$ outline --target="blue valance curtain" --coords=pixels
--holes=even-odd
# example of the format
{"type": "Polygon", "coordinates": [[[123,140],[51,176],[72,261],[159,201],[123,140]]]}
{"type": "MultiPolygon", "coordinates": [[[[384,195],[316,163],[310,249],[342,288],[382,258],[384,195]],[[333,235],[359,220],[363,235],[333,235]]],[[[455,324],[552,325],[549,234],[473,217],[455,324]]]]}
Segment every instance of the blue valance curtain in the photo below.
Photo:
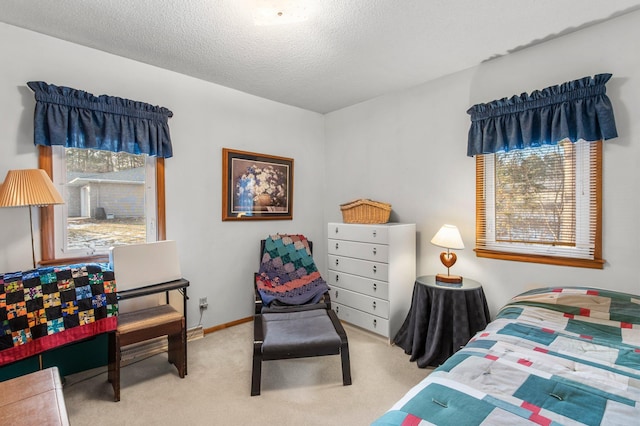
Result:
{"type": "Polygon", "coordinates": [[[606,94],[605,83],[611,78],[611,74],[599,74],[592,77],[586,77],[526,94],[475,105],[466,112],[472,117],[468,138],[468,156],[479,155],[556,143],[567,138],[573,142],[580,140],[592,141],[616,138],[617,134],[612,106],[606,94]]]}
{"type": "Polygon", "coordinates": [[[34,117],[34,143],[40,146],[62,145],[69,148],[87,148],[117,152],[123,151],[134,154],[144,154],[167,158],[172,157],[172,147],[168,123],[168,118],[174,116],[171,111],[163,107],[155,106],[145,103],[106,95],[96,96],[81,90],[39,82],[27,82],[28,86],[34,91],[36,102],[34,117]]]}

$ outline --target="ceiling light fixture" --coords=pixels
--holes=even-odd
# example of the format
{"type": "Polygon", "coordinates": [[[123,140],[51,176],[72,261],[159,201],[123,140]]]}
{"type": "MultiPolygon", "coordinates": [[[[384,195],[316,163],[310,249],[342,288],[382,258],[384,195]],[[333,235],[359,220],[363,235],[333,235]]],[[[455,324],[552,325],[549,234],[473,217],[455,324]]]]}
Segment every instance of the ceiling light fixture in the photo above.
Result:
{"type": "Polygon", "coordinates": [[[307,8],[300,4],[300,1],[278,0],[268,1],[260,0],[255,2],[253,13],[254,24],[258,26],[263,26],[289,24],[306,21],[308,18],[307,8]]]}

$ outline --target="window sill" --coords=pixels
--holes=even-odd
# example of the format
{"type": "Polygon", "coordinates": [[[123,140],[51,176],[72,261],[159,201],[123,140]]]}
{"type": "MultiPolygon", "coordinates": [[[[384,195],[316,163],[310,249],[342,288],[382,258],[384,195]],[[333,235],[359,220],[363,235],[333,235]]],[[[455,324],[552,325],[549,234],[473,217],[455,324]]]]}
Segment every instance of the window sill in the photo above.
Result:
{"type": "Polygon", "coordinates": [[[476,256],[486,258],[515,261],[565,266],[599,269],[604,269],[605,259],[593,259],[595,260],[545,256],[502,252],[483,249],[475,248],[476,256]]]}
{"type": "Polygon", "coordinates": [[[109,255],[105,254],[101,255],[97,255],[78,257],[43,260],[37,263],[40,266],[65,265],[75,264],[80,263],[105,263],[109,262],[109,255]]]}

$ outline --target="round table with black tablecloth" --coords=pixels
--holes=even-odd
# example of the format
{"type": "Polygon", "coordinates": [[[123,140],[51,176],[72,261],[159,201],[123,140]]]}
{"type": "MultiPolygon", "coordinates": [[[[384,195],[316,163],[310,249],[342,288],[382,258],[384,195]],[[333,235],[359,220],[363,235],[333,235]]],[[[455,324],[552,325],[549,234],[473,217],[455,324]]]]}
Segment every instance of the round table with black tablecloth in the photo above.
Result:
{"type": "Polygon", "coordinates": [[[479,331],[483,330],[490,320],[490,316],[485,296],[481,284],[465,277],[461,286],[436,282],[435,276],[420,276],[415,282],[410,311],[402,326],[394,338],[394,343],[404,349],[405,353],[411,355],[410,362],[417,361],[418,367],[438,366],[462,347],[479,331]]]}

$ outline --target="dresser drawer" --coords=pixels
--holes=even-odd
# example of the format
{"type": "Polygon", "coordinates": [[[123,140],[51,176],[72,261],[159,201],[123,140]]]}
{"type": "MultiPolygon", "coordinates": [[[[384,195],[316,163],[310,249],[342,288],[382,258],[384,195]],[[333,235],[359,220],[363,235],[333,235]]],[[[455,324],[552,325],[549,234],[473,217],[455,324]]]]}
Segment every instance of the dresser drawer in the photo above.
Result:
{"type": "Polygon", "coordinates": [[[330,293],[332,301],[341,304],[387,319],[389,318],[389,302],[384,300],[361,294],[337,287],[332,287],[330,293]]]}
{"type": "Polygon", "coordinates": [[[387,337],[389,336],[389,321],[385,319],[342,305],[336,303],[332,305],[339,319],[362,328],[387,337]]]}
{"type": "Polygon", "coordinates": [[[416,240],[416,224],[389,223],[383,224],[353,224],[334,222],[328,223],[327,256],[327,273],[325,277],[331,289],[332,305],[341,320],[388,338],[390,343],[403,322],[410,305],[412,290],[415,282],[416,240]]]}
{"type": "Polygon", "coordinates": [[[337,286],[349,290],[375,297],[380,299],[387,300],[389,299],[389,285],[386,281],[375,280],[355,275],[336,271],[329,271],[327,280],[330,286],[330,287],[337,286]]]}
{"type": "Polygon", "coordinates": [[[388,225],[366,225],[354,224],[328,223],[328,238],[333,239],[347,240],[372,243],[388,244],[389,240],[388,225]]]}
{"type": "Polygon", "coordinates": [[[384,281],[388,281],[388,264],[356,259],[352,258],[333,255],[328,255],[328,266],[329,270],[344,272],[384,281]]]}
{"type": "Polygon", "coordinates": [[[349,241],[329,239],[328,246],[328,253],[336,255],[356,258],[379,262],[388,263],[388,245],[380,244],[365,243],[349,241]]]}

